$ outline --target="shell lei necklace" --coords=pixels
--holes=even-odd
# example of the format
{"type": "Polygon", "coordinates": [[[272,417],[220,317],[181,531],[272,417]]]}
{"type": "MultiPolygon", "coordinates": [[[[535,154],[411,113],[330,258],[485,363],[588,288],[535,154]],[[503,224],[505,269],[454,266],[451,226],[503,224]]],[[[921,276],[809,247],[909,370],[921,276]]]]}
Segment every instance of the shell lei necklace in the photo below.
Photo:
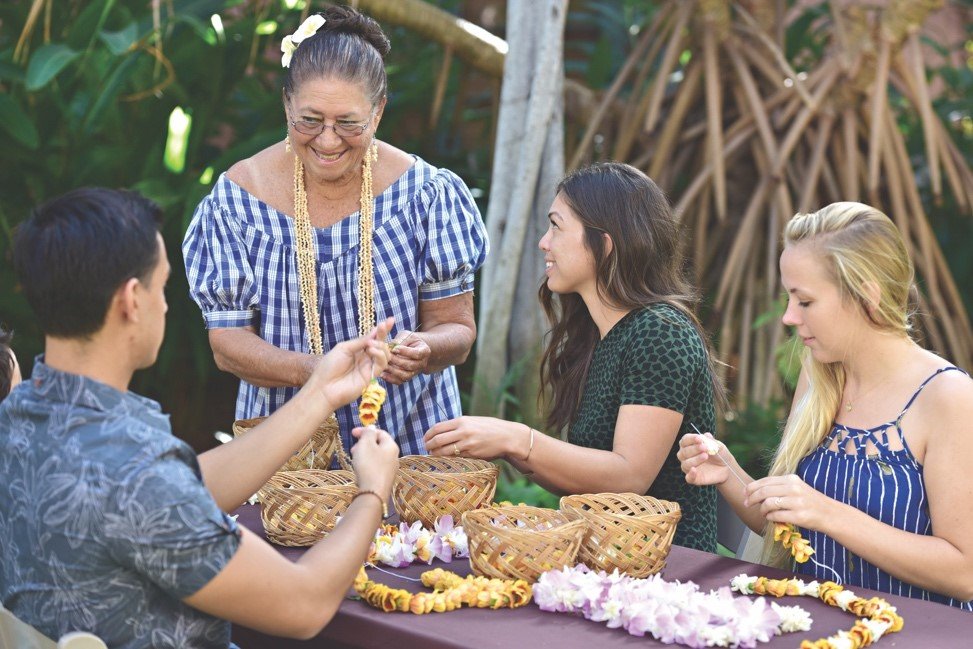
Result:
{"type": "MultiPolygon", "coordinates": [[[[303,315],[309,342],[310,354],[323,355],[323,347],[318,305],[315,241],[309,215],[303,165],[299,157],[294,155],[294,204],[298,270],[303,315]]],[[[358,288],[359,318],[359,335],[364,336],[374,328],[376,320],[374,299],[375,283],[372,256],[372,238],[374,223],[374,203],[372,165],[377,159],[377,144],[373,141],[366,151],[362,167],[362,181],[360,193],[358,288]]]]}

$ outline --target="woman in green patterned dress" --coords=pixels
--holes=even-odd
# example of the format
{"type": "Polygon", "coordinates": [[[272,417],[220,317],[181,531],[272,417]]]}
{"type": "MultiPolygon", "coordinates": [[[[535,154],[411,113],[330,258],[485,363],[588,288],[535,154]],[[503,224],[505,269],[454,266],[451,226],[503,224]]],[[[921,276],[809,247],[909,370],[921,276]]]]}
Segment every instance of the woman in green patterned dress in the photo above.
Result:
{"type": "Polygon", "coordinates": [[[436,424],[425,435],[426,448],[434,455],[459,455],[487,459],[503,458],[554,493],[634,492],[680,503],[683,515],[675,537],[676,544],[716,552],[716,493],[713,489],[697,490],[687,485],[676,457],[678,439],[695,425],[704,431],[715,428],[715,409],[723,396],[703,330],[692,309],[696,293],[684,275],[679,228],[665,195],[650,178],[631,166],[619,163],[599,163],[572,173],[560,182],[548,216],[551,225],[538,245],[546,259],[546,278],[538,293],[552,326],[541,369],[543,385],[552,397],[546,424],[555,435],[567,430],[567,441],[537,433],[527,425],[493,418],[465,416],[436,424]]]}

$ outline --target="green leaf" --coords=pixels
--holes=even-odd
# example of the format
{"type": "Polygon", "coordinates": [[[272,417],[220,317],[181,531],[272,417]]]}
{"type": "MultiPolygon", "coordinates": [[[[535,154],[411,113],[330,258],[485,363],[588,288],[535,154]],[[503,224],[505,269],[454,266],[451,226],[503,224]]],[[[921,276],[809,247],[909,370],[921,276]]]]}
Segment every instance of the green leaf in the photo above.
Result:
{"type": "Polygon", "coordinates": [[[134,72],[138,57],[134,54],[125,58],[121,63],[112,73],[108,80],[102,87],[99,96],[85,118],[83,128],[86,132],[90,132],[97,126],[102,115],[107,106],[117,98],[123,84],[134,72]]]}
{"type": "Polygon", "coordinates": [[[89,2],[85,8],[72,22],[67,41],[72,48],[79,50],[87,49],[99,35],[102,28],[116,0],[99,0],[94,2],[89,2]]]}
{"type": "Polygon", "coordinates": [[[31,56],[26,75],[26,86],[28,91],[36,91],[44,87],[68,65],[78,57],[80,53],[63,44],[50,44],[39,49],[31,56]]]}
{"type": "Polygon", "coordinates": [[[39,137],[35,127],[21,107],[10,94],[0,94],[0,123],[9,133],[14,138],[30,149],[35,150],[39,147],[39,137]]]}
{"type": "Polygon", "coordinates": [[[19,82],[23,82],[25,77],[24,69],[8,61],[0,61],[0,80],[19,82]]]}
{"type": "Polygon", "coordinates": [[[120,55],[126,52],[138,39],[138,30],[136,22],[132,22],[120,30],[115,32],[100,31],[99,36],[114,56],[120,55]]]}

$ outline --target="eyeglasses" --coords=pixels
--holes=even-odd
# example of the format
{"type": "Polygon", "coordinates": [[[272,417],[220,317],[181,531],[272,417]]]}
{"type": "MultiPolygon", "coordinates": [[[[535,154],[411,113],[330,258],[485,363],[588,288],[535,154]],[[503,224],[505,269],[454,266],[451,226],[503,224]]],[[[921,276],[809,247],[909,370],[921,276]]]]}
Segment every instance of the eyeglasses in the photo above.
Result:
{"type": "Polygon", "coordinates": [[[316,136],[322,133],[326,128],[330,128],[338,136],[344,138],[352,138],[360,136],[369,125],[371,118],[367,121],[360,124],[345,122],[336,122],[330,125],[326,124],[321,120],[308,118],[290,121],[290,123],[296,131],[305,135],[316,136]]]}

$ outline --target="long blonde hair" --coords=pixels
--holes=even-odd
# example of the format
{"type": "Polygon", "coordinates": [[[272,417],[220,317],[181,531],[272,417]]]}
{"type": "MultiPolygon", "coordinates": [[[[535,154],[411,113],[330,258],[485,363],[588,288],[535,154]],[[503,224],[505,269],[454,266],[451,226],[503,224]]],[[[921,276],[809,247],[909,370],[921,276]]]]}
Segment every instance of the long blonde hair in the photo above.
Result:
{"type": "MultiPolygon", "coordinates": [[[[853,301],[876,329],[908,337],[912,329],[912,310],[909,305],[915,293],[914,268],[899,230],[885,214],[867,205],[854,202],[836,202],[810,214],[796,214],[784,229],[784,247],[802,243],[812,245],[839,289],[842,299],[853,301]],[[868,293],[868,286],[879,288],[878,303],[868,293]]],[[[803,353],[802,364],[808,380],[807,390],[793,408],[788,418],[769,475],[784,475],[796,472],[799,462],[819,445],[830,431],[839,408],[846,379],[844,367],[840,361],[825,363],[816,361],[806,348],[803,353]]],[[[789,554],[767,534],[764,547],[764,563],[781,566],[788,564],[789,554]]]]}

